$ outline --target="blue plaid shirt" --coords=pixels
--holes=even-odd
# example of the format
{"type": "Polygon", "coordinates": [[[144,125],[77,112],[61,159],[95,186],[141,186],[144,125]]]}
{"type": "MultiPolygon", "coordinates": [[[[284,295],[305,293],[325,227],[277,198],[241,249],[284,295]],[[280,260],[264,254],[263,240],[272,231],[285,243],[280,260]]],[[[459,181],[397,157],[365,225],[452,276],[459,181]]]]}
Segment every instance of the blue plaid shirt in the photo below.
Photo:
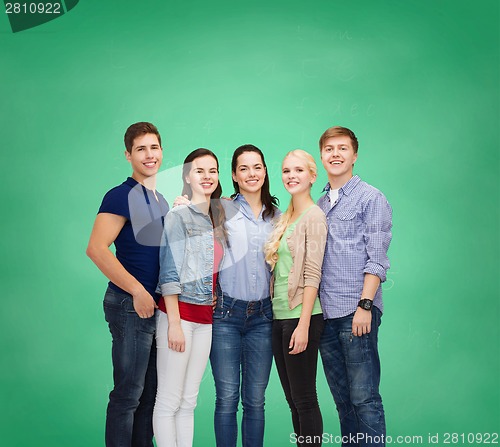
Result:
{"type": "MultiPolygon", "coordinates": [[[[365,272],[378,276],[383,283],[386,279],[386,273],[390,266],[387,254],[392,236],[392,210],[386,198],[379,190],[364,182],[356,175],[340,188],[338,199],[331,205],[330,200],[330,185],[327,183],[323,191],[327,193],[318,200],[318,204],[327,216],[328,234],[322,270],[322,278],[319,291],[320,300],[325,319],[338,318],[354,313],[362,294],[365,272]]],[[[383,312],[382,290],[380,285],[374,298],[374,305],[383,312]]]]}

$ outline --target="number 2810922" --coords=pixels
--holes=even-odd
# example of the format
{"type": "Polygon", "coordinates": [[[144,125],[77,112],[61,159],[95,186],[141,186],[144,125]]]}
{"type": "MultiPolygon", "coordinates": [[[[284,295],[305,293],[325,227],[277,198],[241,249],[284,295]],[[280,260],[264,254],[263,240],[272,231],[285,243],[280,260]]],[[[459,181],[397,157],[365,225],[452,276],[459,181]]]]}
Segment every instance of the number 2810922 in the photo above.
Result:
{"type": "Polygon", "coordinates": [[[21,2],[23,3],[17,2],[19,3],[5,3],[6,10],[6,14],[61,14],[61,3],[54,3],[21,2]]]}

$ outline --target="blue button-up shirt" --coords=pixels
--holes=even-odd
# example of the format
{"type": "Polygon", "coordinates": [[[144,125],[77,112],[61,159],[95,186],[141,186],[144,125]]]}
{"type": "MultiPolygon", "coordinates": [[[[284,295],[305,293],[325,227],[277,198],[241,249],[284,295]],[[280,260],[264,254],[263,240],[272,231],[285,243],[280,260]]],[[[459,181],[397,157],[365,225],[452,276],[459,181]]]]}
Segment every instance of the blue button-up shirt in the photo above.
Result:
{"type": "MultiPolygon", "coordinates": [[[[234,298],[247,301],[259,300],[269,297],[270,273],[269,265],[265,261],[263,247],[273,229],[272,219],[268,217],[264,220],[262,216],[265,206],[256,219],[250,206],[242,194],[238,194],[232,202],[223,203],[226,209],[226,227],[228,234],[229,246],[226,250],[226,254],[219,275],[219,282],[222,292],[234,298]]],[[[275,215],[279,215],[278,209],[275,215]]]]}
{"type": "MultiPolygon", "coordinates": [[[[387,254],[392,236],[392,210],[386,198],[379,190],[364,182],[358,176],[354,176],[339,189],[339,195],[334,204],[330,203],[329,184],[323,189],[327,193],[319,199],[318,204],[327,216],[328,234],[322,270],[322,277],[319,293],[324,316],[327,319],[343,317],[354,312],[361,297],[366,272],[378,276],[383,283],[386,279],[386,273],[390,266],[387,254]]],[[[383,311],[382,290],[380,285],[374,298],[374,305],[383,311]]]]}

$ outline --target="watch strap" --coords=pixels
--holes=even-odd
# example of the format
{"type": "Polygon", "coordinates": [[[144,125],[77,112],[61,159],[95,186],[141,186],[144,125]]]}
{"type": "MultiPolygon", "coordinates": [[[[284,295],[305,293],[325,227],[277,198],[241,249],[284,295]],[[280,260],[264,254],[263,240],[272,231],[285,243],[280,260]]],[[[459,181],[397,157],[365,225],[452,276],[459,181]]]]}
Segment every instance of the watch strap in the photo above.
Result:
{"type": "Polygon", "coordinates": [[[358,307],[360,307],[365,310],[371,310],[373,306],[373,300],[369,299],[365,299],[363,298],[359,300],[358,307]]]}

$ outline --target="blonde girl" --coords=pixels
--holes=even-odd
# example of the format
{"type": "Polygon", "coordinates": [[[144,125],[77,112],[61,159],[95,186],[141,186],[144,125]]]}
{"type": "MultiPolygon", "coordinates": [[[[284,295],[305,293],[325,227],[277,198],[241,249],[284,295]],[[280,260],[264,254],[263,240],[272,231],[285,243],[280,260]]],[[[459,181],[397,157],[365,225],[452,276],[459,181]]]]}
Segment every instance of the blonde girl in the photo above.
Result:
{"type": "Polygon", "coordinates": [[[317,399],[316,386],[317,359],[320,339],[324,324],[319,300],[317,295],[327,234],[326,218],[323,212],[313,201],[310,191],[317,177],[317,168],[314,159],[309,153],[299,149],[290,152],[285,156],[282,166],[282,180],[285,188],[292,196],[287,210],[280,218],[265,248],[265,256],[273,271],[271,285],[273,310],[272,347],[276,365],[285,396],[291,411],[297,445],[321,446],[323,427],[322,418],[317,399]]]}

